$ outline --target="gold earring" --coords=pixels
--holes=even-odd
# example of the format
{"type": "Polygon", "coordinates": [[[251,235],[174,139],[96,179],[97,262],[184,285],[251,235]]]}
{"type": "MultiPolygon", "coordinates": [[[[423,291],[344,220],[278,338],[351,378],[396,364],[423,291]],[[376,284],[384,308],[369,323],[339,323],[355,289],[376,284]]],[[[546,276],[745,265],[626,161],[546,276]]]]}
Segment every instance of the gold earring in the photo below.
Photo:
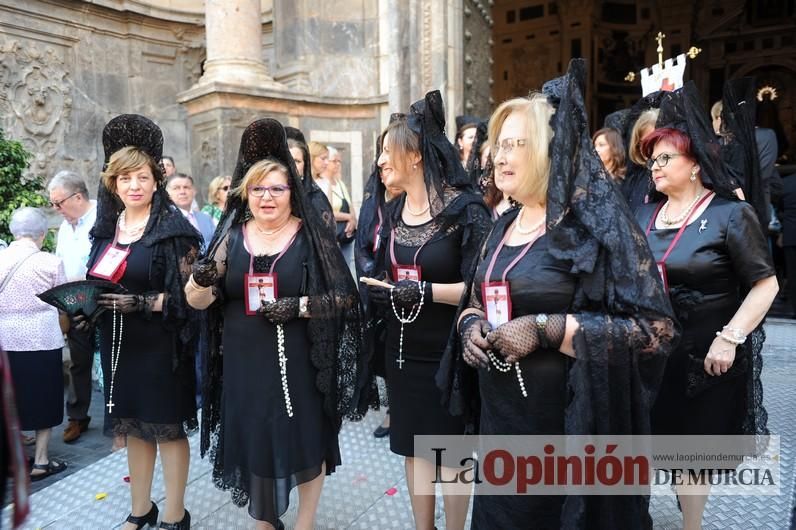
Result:
{"type": "Polygon", "coordinates": [[[696,181],[697,175],[697,171],[696,167],[693,167],[691,172],[690,181],[692,182],[696,181]]]}

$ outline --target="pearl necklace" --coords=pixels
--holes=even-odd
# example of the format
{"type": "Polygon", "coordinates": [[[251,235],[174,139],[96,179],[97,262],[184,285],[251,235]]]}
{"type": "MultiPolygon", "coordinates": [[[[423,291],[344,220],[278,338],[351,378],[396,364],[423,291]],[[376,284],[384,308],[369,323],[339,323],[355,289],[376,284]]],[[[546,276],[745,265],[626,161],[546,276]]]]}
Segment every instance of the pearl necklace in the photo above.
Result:
{"type": "Polygon", "coordinates": [[[269,236],[274,235],[278,233],[284,229],[290,222],[292,216],[288,216],[287,220],[281,225],[275,229],[271,230],[262,229],[257,223],[255,219],[254,223],[256,228],[259,233],[269,236]]]}
{"type": "Polygon", "coordinates": [[[116,300],[113,301],[112,326],[111,355],[111,373],[109,393],[109,400],[107,404],[108,412],[110,415],[114,406],[113,397],[115,377],[120,356],[121,342],[123,330],[123,315],[120,311],[118,314],[118,341],[117,338],[117,318],[116,300]]]}
{"type": "Polygon", "coordinates": [[[132,237],[139,235],[144,231],[149,220],[150,214],[148,213],[145,219],[139,223],[132,226],[127,226],[126,219],[126,210],[123,210],[120,214],[118,219],[118,223],[119,229],[127,234],[132,237]]]}
{"type": "Polygon", "coordinates": [[[405,361],[402,354],[403,348],[404,325],[413,323],[418,317],[421,311],[424,301],[424,296],[426,281],[417,283],[420,294],[420,300],[418,304],[409,311],[409,315],[405,315],[404,309],[401,309],[400,317],[395,305],[393,295],[393,290],[390,291],[390,299],[393,312],[397,320],[400,322],[401,326],[399,340],[399,357],[396,362],[401,370],[405,361]]]}
{"type": "Polygon", "coordinates": [[[285,353],[285,345],[284,326],[281,324],[277,324],[278,362],[280,368],[281,382],[287,415],[293,418],[293,410],[288,386],[287,375],[287,359],[285,353]]]}
{"type": "Polygon", "coordinates": [[[430,203],[427,203],[425,207],[419,212],[414,212],[409,206],[409,204],[408,197],[405,202],[404,207],[405,208],[407,212],[414,216],[418,217],[423,215],[430,210],[430,203]]]}
{"type": "Polygon", "coordinates": [[[528,229],[522,228],[521,221],[522,217],[525,210],[523,205],[515,221],[515,228],[518,233],[526,235],[533,233],[539,230],[544,224],[546,220],[546,215],[542,217],[542,218],[539,222],[528,229]]]}
{"type": "Polygon", "coordinates": [[[668,214],[668,208],[670,204],[669,199],[663,206],[660,213],[660,219],[663,224],[669,226],[683,222],[690,213],[691,211],[702,196],[704,190],[703,188],[695,197],[687,207],[683,210],[681,214],[674,219],[669,219],[668,214]]]}
{"type": "MultiPolygon", "coordinates": [[[[492,351],[488,349],[487,354],[490,360],[497,370],[503,373],[507,373],[511,370],[512,364],[498,359],[492,351]]],[[[527,393],[519,362],[513,363],[522,395],[527,398],[527,393]]]]}

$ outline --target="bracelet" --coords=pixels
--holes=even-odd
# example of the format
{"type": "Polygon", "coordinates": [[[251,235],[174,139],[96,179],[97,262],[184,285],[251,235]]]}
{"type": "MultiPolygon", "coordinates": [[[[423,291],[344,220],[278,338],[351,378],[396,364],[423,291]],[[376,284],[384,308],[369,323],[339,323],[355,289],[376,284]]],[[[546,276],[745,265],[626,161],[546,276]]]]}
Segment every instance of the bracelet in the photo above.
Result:
{"type": "Polygon", "coordinates": [[[747,337],[743,337],[743,339],[737,339],[729,337],[720,332],[716,331],[716,337],[718,337],[725,341],[734,345],[740,345],[744,343],[747,337]]]}
{"type": "Polygon", "coordinates": [[[463,317],[460,322],[458,328],[460,334],[464,328],[471,322],[475,320],[479,320],[481,317],[474,313],[470,313],[463,317]]]}
{"type": "Polygon", "coordinates": [[[309,318],[308,304],[309,300],[307,296],[301,296],[299,299],[299,318],[309,318]]]}
{"type": "Polygon", "coordinates": [[[746,337],[743,329],[739,328],[735,328],[728,325],[724,325],[721,331],[728,331],[735,340],[745,341],[746,337]]]}

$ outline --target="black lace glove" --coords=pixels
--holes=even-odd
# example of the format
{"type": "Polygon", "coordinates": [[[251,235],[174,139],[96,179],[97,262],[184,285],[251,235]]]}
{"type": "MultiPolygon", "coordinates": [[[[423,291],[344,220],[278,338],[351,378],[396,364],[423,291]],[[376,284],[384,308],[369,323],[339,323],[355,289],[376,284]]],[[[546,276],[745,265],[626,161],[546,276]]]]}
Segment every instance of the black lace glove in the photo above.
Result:
{"type": "Polygon", "coordinates": [[[492,329],[488,321],[476,314],[469,314],[461,320],[459,327],[459,336],[461,343],[464,361],[469,365],[476,368],[486,368],[488,365],[488,357],[485,351],[491,348],[490,343],[486,340],[486,336],[492,329]]]}
{"type": "Polygon", "coordinates": [[[103,294],[98,297],[98,305],[99,305],[111,310],[114,308],[114,301],[116,310],[124,314],[139,312],[143,312],[148,316],[150,316],[157,298],[157,293],[147,293],[143,294],[103,294]]]}
{"type": "Polygon", "coordinates": [[[393,301],[397,309],[411,310],[416,305],[420,303],[422,293],[423,304],[429,304],[433,302],[432,284],[429,282],[417,282],[413,280],[400,280],[392,290],[391,295],[393,301]]]}
{"type": "Polygon", "coordinates": [[[258,311],[262,315],[274,324],[283,324],[291,320],[299,317],[299,297],[283,297],[273,301],[264,301],[258,311]]]}
{"type": "Polygon", "coordinates": [[[202,258],[202,259],[195,261],[192,266],[192,274],[194,282],[201,287],[210,287],[216,283],[218,275],[217,265],[214,259],[202,258]]]}
{"type": "Polygon", "coordinates": [[[511,320],[492,331],[486,337],[494,349],[498,351],[511,363],[516,362],[539,348],[549,348],[558,349],[563,341],[566,323],[566,315],[561,314],[557,315],[544,315],[547,321],[542,324],[537,323],[537,315],[528,315],[511,320]]]}
{"type": "MultiPolygon", "coordinates": [[[[390,305],[390,289],[387,288],[369,285],[368,288],[368,297],[371,303],[384,307],[390,305]]],[[[386,280],[381,280],[387,283],[393,283],[386,280]]]]}

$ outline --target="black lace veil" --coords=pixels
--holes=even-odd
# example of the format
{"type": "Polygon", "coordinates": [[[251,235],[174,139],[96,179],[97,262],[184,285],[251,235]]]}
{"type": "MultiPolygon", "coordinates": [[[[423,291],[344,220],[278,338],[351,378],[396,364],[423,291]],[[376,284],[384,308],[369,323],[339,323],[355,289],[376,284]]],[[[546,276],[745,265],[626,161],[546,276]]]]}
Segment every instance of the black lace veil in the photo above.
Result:
{"type": "Polygon", "coordinates": [[[468,176],[468,180],[475,189],[483,193],[485,185],[483,178],[487,169],[491,169],[491,153],[487,161],[486,167],[482,167],[480,151],[484,143],[488,141],[488,121],[481,121],[477,124],[475,137],[469,157],[466,163],[465,170],[468,176]]]}
{"type": "MultiPolygon", "coordinates": [[[[361,354],[362,335],[361,326],[361,312],[357,288],[333,236],[322,222],[318,213],[308,200],[288,147],[284,128],[277,120],[266,118],[252,123],[243,131],[237,165],[232,177],[232,188],[237,187],[250,168],[260,160],[273,159],[288,168],[292,213],[301,219],[310,244],[310,257],[307,263],[307,295],[312,298],[311,317],[308,322],[311,361],[317,370],[316,386],[324,397],[324,410],[337,432],[341,427],[343,418],[360,419],[367,410],[366,400],[372,394],[365,388],[366,360],[361,354]]],[[[220,486],[236,488],[240,484],[223,476],[223,456],[218,444],[223,374],[221,335],[223,329],[222,304],[219,300],[209,308],[210,332],[209,346],[204,358],[204,400],[201,447],[202,455],[211,449],[214,454],[214,477],[220,486]]],[[[207,251],[207,258],[214,259],[219,251],[228,256],[225,248],[230,230],[247,220],[251,215],[241,195],[230,193],[225,211],[207,251]]]]}
{"type": "MultiPolygon", "coordinates": [[[[700,176],[705,187],[714,191],[717,195],[730,200],[739,200],[733,192],[741,184],[731,178],[721,157],[721,147],[712,126],[711,120],[702,103],[701,98],[693,81],[689,81],[681,88],[672,92],[664,92],[660,104],[660,112],[656,126],[660,128],[673,128],[685,133],[691,140],[692,150],[700,169],[700,176]]],[[[662,198],[662,194],[653,190],[651,197],[655,203],[662,198]]]]}

